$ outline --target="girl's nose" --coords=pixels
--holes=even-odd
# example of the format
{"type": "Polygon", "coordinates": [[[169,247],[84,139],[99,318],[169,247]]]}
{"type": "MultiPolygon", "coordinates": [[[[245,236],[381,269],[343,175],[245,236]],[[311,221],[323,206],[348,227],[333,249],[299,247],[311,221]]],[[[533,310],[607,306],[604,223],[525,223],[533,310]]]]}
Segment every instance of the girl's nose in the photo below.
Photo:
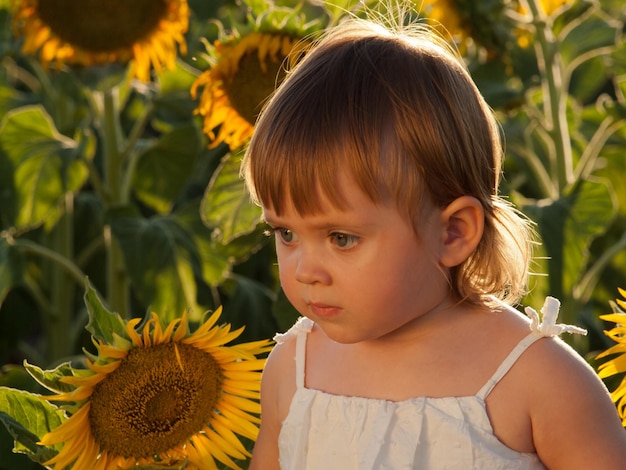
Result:
{"type": "Polygon", "coordinates": [[[316,284],[314,283],[330,284],[331,278],[328,270],[322,258],[319,254],[306,250],[302,249],[298,251],[295,269],[295,277],[298,282],[305,284],[316,284]]]}

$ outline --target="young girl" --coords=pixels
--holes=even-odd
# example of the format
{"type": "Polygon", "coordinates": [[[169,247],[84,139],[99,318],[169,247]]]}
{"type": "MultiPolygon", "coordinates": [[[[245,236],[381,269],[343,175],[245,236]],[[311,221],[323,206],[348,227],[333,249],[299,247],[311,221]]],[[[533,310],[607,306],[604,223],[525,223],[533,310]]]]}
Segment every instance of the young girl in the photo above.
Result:
{"type": "Polygon", "coordinates": [[[242,169],[253,198],[262,206],[265,219],[275,234],[281,284],[288,299],[304,317],[287,333],[277,337],[278,343],[269,358],[262,382],[262,422],[251,465],[252,469],[332,470],[399,469],[626,469],[626,435],[607,392],[593,371],[555,335],[570,328],[554,323],[558,302],[554,298],[544,306],[544,324],[532,323],[510,306],[521,298],[527,282],[530,231],[527,222],[497,195],[502,150],[497,126],[490,111],[459,59],[428,31],[394,32],[365,21],[353,19],[332,31],[303,59],[275,94],[260,117],[242,169]]]}

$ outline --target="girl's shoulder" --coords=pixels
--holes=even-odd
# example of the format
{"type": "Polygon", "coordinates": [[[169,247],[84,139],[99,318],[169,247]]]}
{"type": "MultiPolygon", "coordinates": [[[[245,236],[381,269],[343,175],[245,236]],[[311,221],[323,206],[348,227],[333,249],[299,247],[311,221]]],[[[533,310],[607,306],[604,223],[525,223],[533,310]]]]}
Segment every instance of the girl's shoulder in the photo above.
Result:
{"type": "MultiPolygon", "coordinates": [[[[623,468],[615,465],[618,460],[626,457],[626,435],[621,425],[608,391],[593,369],[581,355],[562,339],[561,335],[585,333],[582,329],[557,322],[559,302],[549,297],[541,310],[541,315],[531,308],[525,308],[530,338],[537,338],[525,350],[509,373],[492,394],[492,414],[509,408],[514,404],[528,411],[533,442],[537,452],[547,468],[623,468]],[[604,457],[603,464],[597,466],[604,457]]],[[[509,308],[504,308],[507,313],[515,315],[509,308]]]]}
{"type": "Polygon", "coordinates": [[[626,457],[626,435],[608,391],[591,366],[571,347],[556,335],[537,341],[521,358],[514,374],[517,387],[522,387],[523,393],[517,397],[527,404],[533,432],[533,440],[537,451],[548,468],[621,468],[626,457]],[[599,464],[601,458],[606,458],[607,466],[599,464]],[[615,467],[618,454],[623,462],[615,467]]]}

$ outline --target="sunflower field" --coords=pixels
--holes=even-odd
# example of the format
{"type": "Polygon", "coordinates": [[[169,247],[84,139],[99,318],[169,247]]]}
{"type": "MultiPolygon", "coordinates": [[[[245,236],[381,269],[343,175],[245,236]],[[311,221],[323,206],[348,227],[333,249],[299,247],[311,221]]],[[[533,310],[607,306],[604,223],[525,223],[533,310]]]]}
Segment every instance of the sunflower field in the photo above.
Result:
{"type": "MultiPolygon", "coordinates": [[[[272,245],[266,235],[259,208],[250,203],[239,173],[241,159],[262,105],[315,37],[347,16],[394,15],[391,1],[360,0],[0,0],[0,423],[0,470],[145,468],[246,468],[259,421],[258,382],[273,334],[286,329],[298,318],[280,290],[272,245]],[[131,376],[126,365],[143,363],[140,376],[131,376]],[[183,370],[194,380],[181,380],[183,370]]],[[[507,144],[502,192],[535,222],[539,239],[526,305],[539,305],[548,294],[562,300],[561,321],[587,328],[588,336],[572,338],[572,346],[597,369],[611,391],[626,426],[626,151],[626,7],[621,0],[405,0],[410,19],[430,23],[459,48],[476,83],[500,121],[507,144]]]]}

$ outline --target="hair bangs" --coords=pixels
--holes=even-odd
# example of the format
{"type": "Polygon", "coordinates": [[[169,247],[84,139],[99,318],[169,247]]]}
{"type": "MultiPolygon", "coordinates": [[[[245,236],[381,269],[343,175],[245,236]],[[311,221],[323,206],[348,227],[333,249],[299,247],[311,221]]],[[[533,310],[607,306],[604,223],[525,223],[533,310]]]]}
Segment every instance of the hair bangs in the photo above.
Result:
{"type": "Polygon", "coordinates": [[[325,200],[339,208],[344,208],[345,204],[343,194],[337,178],[346,168],[336,156],[341,152],[350,151],[339,146],[341,142],[335,139],[331,142],[325,141],[307,142],[307,136],[312,137],[317,131],[308,127],[306,122],[299,123],[305,129],[298,129],[298,124],[291,123],[288,134],[272,133],[269,139],[257,140],[248,149],[248,154],[262,155],[262,158],[254,158],[247,169],[253,197],[260,205],[270,207],[280,215],[289,204],[301,215],[313,214],[322,210],[325,200]]]}
{"type": "Polygon", "coordinates": [[[393,111],[384,84],[376,83],[380,79],[371,74],[369,67],[362,65],[362,56],[350,57],[356,51],[342,48],[336,54],[317,61],[314,52],[299,65],[298,74],[287,78],[260,117],[244,160],[243,172],[254,200],[262,205],[270,206],[280,214],[288,201],[300,214],[310,214],[321,210],[323,202],[327,201],[339,208],[345,208],[345,201],[339,177],[352,178],[365,194],[374,202],[379,202],[388,195],[387,176],[381,174],[382,153],[389,151],[383,144],[393,132],[393,111]]]}

